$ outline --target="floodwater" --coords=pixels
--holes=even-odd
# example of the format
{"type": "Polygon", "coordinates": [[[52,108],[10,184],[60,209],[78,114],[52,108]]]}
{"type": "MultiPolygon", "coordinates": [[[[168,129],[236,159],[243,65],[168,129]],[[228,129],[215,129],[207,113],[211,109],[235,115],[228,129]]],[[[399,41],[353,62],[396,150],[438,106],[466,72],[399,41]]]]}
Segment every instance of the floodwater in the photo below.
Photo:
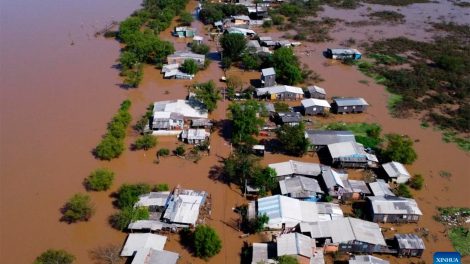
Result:
{"type": "MultiPolygon", "coordinates": [[[[107,219],[114,211],[109,195],[123,183],[167,183],[173,187],[179,184],[183,187],[209,191],[212,197],[212,216],[205,221],[217,230],[224,244],[221,253],[211,259],[210,263],[240,263],[239,255],[243,242],[236,228],[237,217],[232,208],[245,202],[236,186],[227,186],[214,179],[211,172],[216,170],[220,160],[230,154],[230,144],[216,131],[211,138],[211,155],[203,158],[197,163],[174,157],[161,159],[159,165],[155,163],[155,149],[146,152],[126,150],[120,158],[109,162],[95,161],[90,152],[105,131],[106,125],[123,99],[130,98],[133,103],[131,111],[135,121],[143,114],[148,104],[154,101],[182,98],[187,95],[187,87],[194,81],[178,80],[164,80],[157,69],[147,65],[142,85],[137,89],[124,90],[119,87],[121,80],[113,66],[119,54],[119,45],[116,41],[93,37],[94,32],[113,20],[121,20],[138,7],[139,1],[110,0],[73,2],[25,0],[2,4],[0,20],[1,24],[0,75],[2,86],[0,100],[1,125],[0,158],[1,195],[0,256],[3,263],[31,263],[35,257],[48,248],[64,248],[77,256],[77,263],[90,263],[88,250],[111,243],[121,245],[127,235],[110,228],[107,219]],[[75,192],[84,192],[81,181],[94,169],[101,166],[108,167],[116,172],[116,181],[109,193],[90,193],[96,206],[96,215],[88,222],[70,225],[59,222],[61,205],[75,192]]],[[[319,85],[327,89],[328,95],[363,96],[372,105],[366,114],[336,117],[337,120],[379,122],[386,132],[409,134],[415,141],[419,159],[410,169],[412,173],[422,173],[426,179],[426,189],[415,194],[425,215],[418,225],[403,225],[398,228],[412,232],[416,226],[429,228],[438,241],[428,241],[424,260],[430,261],[432,251],[451,251],[451,244],[443,235],[443,226],[431,220],[437,206],[469,206],[469,198],[465,191],[469,185],[470,157],[452,144],[443,143],[438,132],[420,128],[418,120],[390,118],[385,107],[387,96],[383,88],[352,68],[336,63],[326,63],[320,51],[350,37],[342,33],[342,37],[331,43],[306,45],[297,49],[302,60],[326,80],[319,85]],[[452,176],[449,180],[438,176],[441,170],[451,172],[452,176]],[[369,80],[369,85],[361,84],[358,80],[369,80]]],[[[224,74],[215,60],[206,70],[197,74],[194,82],[213,80],[221,87],[222,83],[216,81],[224,74]]],[[[172,235],[165,249],[179,252],[182,256],[181,263],[205,263],[193,257],[178,242],[178,237],[172,235]]],[[[227,74],[240,76],[247,87],[250,79],[257,78],[259,73],[231,69],[227,74]]],[[[222,101],[211,117],[216,120],[225,120],[228,101],[222,101]]],[[[160,137],[158,146],[173,149],[179,144],[174,137],[160,137]]],[[[291,158],[278,154],[268,154],[262,163],[280,162],[291,158]]],[[[186,41],[170,37],[168,29],[161,36],[176,43],[177,48],[184,48],[186,41]]],[[[130,129],[125,143],[129,146],[136,136],[130,129]]],[[[201,23],[196,21],[194,25],[208,39],[201,23]]],[[[305,156],[300,160],[316,162],[317,157],[305,156]]],[[[186,10],[193,10],[196,4],[193,0],[186,10]]],[[[247,241],[259,241],[257,236],[251,236],[247,241]]],[[[208,42],[214,52],[215,43],[208,42]]],[[[316,117],[314,121],[329,122],[316,117]]],[[[405,258],[399,263],[409,263],[405,258]]]]}

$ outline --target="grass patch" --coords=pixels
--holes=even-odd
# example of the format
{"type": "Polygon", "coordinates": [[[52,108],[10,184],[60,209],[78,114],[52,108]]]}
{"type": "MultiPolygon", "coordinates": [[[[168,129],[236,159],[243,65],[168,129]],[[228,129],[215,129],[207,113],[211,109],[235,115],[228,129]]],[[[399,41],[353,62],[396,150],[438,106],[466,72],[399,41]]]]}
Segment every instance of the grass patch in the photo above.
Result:
{"type": "Polygon", "coordinates": [[[461,149],[467,152],[470,152],[470,138],[465,138],[458,136],[456,132],[451,131],[447,130],[444,130],[443,133],[442,140],[448,143],[455,143],[461,149]]]}
{"type": "Polygon", "coordinates": [[[391,93],[389,93],[387,104],[389,110],[392,112],[396,105],[403,101],[403,96],[397,94],[391,93]]]}
{"type": "Polygon", "coordinates": [[[464,227],[454,227],[449,230],[448,235],[450,239],[455,250],[459,252],[462,256],[466,256],[470,255],[470,231],[468,228],[464,227]]]}
{"type": "Polygon", "coordinates": [[[395,11],[375,11],[377,12],[373,12],[368,15],[370,18],[382,21],[389,22],[398,22],[403,23],[405,20],[405,16],[402,14],[395,11]]]}
{"type": "Polygon", "coordinates": [[[362,144],[366,147],[375,148],[380,144],[381,140],[380,135],[381,129],[380,125],[373,123],[351,123],[337,122],[335,123],[330,123],[323,127],[323,129],[330,130],[342,130],[351,131],[355,136],[357,142],[362,144]]]}
{"type": "Polygon", "coordinates": [[[443,171],[443,170],[439,172],[439,175],[440,177],[450,179],[448,178],[452,177],[452,173],[451,173],[447,171],[443,171]]]}
{"type": "Polygon", "coordinates": [[[387,5],[396,6],[405,6],[417,3],[428,3],[431,1],[427,0],[363,0],[363,2],[371,4],[387,5]]]}

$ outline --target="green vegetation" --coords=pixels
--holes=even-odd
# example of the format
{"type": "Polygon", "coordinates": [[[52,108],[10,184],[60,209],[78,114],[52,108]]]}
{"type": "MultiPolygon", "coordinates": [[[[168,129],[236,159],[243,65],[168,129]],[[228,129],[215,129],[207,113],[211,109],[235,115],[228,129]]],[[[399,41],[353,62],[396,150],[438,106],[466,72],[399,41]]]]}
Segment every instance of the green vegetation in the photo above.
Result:
{"type": "Polygon", "coordinates": [[[188,59],[183,62],[183,63],[180,67],[181,71],[185,72],[186,73],[191,75],[195,75],[198,71],[199,69],[197,63],[192,59],[188,59]]]}
{"type": "Polygon", "coordinates": [[[120,209],[133,207],[134,205],[138,200],[139,196],[150,192],[152,189],[150,185],[142,183],[138,184],[126,184],[122,185],[118,191],[116,196],[117,198],[117,205],[120,209]]]}
{"type": "Polygon", "coordinates": [[[434,219],[438,221],[445,225],[452,226],[448,231],[448,235],[450,239],[455,250],[459,252],[462,256],[466,256],[470,255],[470,231],[466,222],[470,216],[470,208],[450,207],[444,208],[438,208],[439,214],[434,219]]]}
{"type": "Polygon", "coordinates": [[[253,144],[257,140],[252,136],[258,135],[260,127],[264,124],[263,120],[256,115],[260,112],[261,107],[260,103],[254,100],[248,100],[242,103],[232,103],[229,107],[231,118],[233,123],[232,134],[232,142],[238,145],[249,144],[247,145],[253,144]]]}
{"type": "Polygon", "coordinates": [[[222,244],[220,239],[215,230],[209,226],[205,225],[198,225],[195,230],[193,236],[194,240],[193,241],[195,255],[202,258],[207,259],[218,254],[222,248],[222,244]]]}
{"type": "Polygon", "coordinates": [[[157,144],[157,138],[154,136],[149,134],[145,134],[145,135],[138,137],[133,146],[136,150],[140,150],[142,149],[146,151],[151,148],[155,147],[157,144]]]}
{"type": "Polygon", "coordinates": [[[183,156],[184,155],[186,151],[184,145],[179,145],[174,151],[175,155],[179,156],[183,156]]]}
{"type": "Polygon", "coordinates": [[[209,53],[210,49],[210,47],[204,44],[200,44],[194,43],[191,47],[191,51],[198,54],[207,55],[209,53]]]}
{"type": "Polygon", "coordinates": [[[273,26],[273,22],[270,20],[265,20],[262,25],[262,27],[267,29],[272,27],[273,26]]]}
{"type": "Polygon", "coordinates": [[[122,209],[122,210],[115,214],[111,216],[110,221],[111,225],[115,228],[122,231],[126,229],[130,223],[139,220],[148,220],[149,218],[149,213],[148,208],[144,207],[126,207],[122,209]]]}
{"type": "Polygon", "coordinates": [[[220,39],[220,44],[223,50],[222,54],[224,58],[228,58],[233,62],[238,61],[241,57],[242,54],[246,47],[247,42],[245,38],[242,34],[224,34],[220,39]]]}
{"type": "Polygon", "coordinates": [[[110,160],[119,157],[124,150],[124,143],[125,131],[127,127],[130,123],[132,119],[129,110],[131,103],[129,100],[124,100],[121,104],[120,108],[117,114],[115,115],[110,123],[108,123],[108,131],[103,137],[101,141],[98,145],[93,152],[96,157],[102,160],[110,160]]]}
{"type": "Polygon", "coordinates": [[[461,226],[459,227],[454,227],[449,230],[448,235],[450,239],[455,250],[459,252],[462,256],[466,256],[470,255],[470,232],[469,228],[468,228],[461,226]]]}
{"type": "Polygon", "coordinates": [[[165,183],[166,184],[158,184],[154,186],[154,191],[159,192],[165,191],[169,191],[169,185],[165,183]]]}
{"type": "Polygon", "coordinates": [[[281,264],[297,264],[299,263],[297,259],[297,258],[294,257],[289,255],[285,255],[278,257],[278,263],[281,264]]]}
{"type": "Polygon", "coordinates": [[[439,174],[439,176],[443,178],[450,179],[451,176],[452,178],[452,173],[451,173],[447,171],[440,171],[439,174]]]}
{"type": "Polygon", "coordinates": [[[413,4],[418,3],[427,3],[431,1],[429,0],[361,0],[367,3],[374,4],[384,5],[399,6],[404,6],[413,4]]]}
{"type": "Polygon", "coordinates": [[[188,12],[184,11],[180,13],[179,21],[180,25],[185,26],[191,26],[191,24],[193,21],[194,20],[192,14],[188,12]]]}
{"type": "Polygon", "coordinates": [[[248,15],[248,10],[245,6],[241,5],[222,3],[224,4],[210,3],[203,3],[203,9],[200,11],[199,16],[201,20],[204,24],[211,24],[215,22],[234,15],[248,15]]]}
{"type": "Polygon", "coordinates": [[[91,199],[89,195],[77,193],[68,200],[62,210],[63,214],[62,220],[63,220],[69,223],[72,223],[80,221],[88,221],[94,213],[94,206],[91,201],[91,199]]]}
{"type": "Polygon", "coordinates": [[[359,1],[353,0],[324,0],[327,4],[336,8],[345,9],[356,9],[359,5],[359,1]]]}
{"type": "Polygon", "coordinates": [[[285,19],[284,16],[280,15],[273,14],[271,17],[271,19],[273,24],[278,26],[284,24],[285,19]]]}
{"type": "Polygon", "coordinates": [[[209,114],[217,108],[217,101],[221,99],[220,92],[216,87],[214,82],[211,79],[210,81],[203,83],[197,83],[193,85],[193,88],[196,95],[196,98],[202,102],[208,110],[209,114]]]}
{"type": "Polygon", "coordinates": [[[70,264],[74,262],[76,258],[75,256],[71,254],[64,250],[48,249],[35,259],[34,264],[51,264],[55,263],[62,264],[70,264]]]}
{"type": "Polygon", "coordinates": [[[269,222],[269,218],[266,214],[262,214],[264,215],[258,216],[249,223],[249,229],[250,233],[258,233],[263,231],[265,227],[265,225],[269,222]]]}
{"type": "Polygon", "coordinates": [[[108,169],[104,168],[99,168],[92,172],[86,180],[86,186],[88,190],[99,191],[103,191],[108,190],[111,186],[114,180],[114,172],[108,169]]]}
{"type": "Polygon", "coordinates": [[[374,123],[354,123],[334,122],[336,123],[331,123],[325,126],[324,129],[331,130],[338,130],[351,131],[355,136],[357,142],[362,144],[366,147],[377,148],[382,141],[380,136],[382,128],[378,124],[374,123]]]}
{"type": "Polygon", "coordinates": [[[137,121],[133,128],[141,134],[145,132],[145,128],[149,125],[150,119],[152,117],[153,113],[153,105],[152,103],[147,107],[146,111],[147,110],[145,114],[137,121]]]}
{"type": "Polygon", "coordinates": [[[403,136],[396,134],[386,134],[385,137],[386,144],[383,150],[383,154],[388,160],[397,161],[406,164],[411,164],[417,159],[417,155],[413,147],[413,141],[407,136],[403,136]]]}
{"type": "Polygon", "coordinates": [[[420,174],[416,174],[410,179],[409,186],[414,189],[419,190],[421,190],[424,184],[424,179],[422,175],[420,174]]]}
{"type": "Polygon", "coordinates": [[[289,125],[282,125],[276,132],[277,137],[281,144],[283,151],[290,155],[299,156],[303,156],[307,151],[309,146],[309,142],[307,138],[305,138],[305,127],[303,123],[298,124],[293,126],[289,125]]]}
{"type": "Polygon", "coordinates": [[[407,185],[403,184],[399,184],[397,188],[396,190],[395,188],[395,194],[398,196],[408,198],[412,198],[412,195],[410,190],[407,185]]]}
{"type": "Polygon", "coordinates": [[[405,16],[402,14],[395,11],[377,11],[369,14],[369,18],[370,17],[374,19],[390,22],[404,22],[404,20],[405,16]]]}
{"type": "Polygon", "coordinates": [[[169,156],[170,152],[170,150],[166,148],[162,148],[157,151],[157,156],[159,156],[164,157],[169,156]]]}
{"type": "Polygon", "coordinates": [[[289,85],[294,85],[303,81],[304,77],[303,78],[301,67],[300,69],[300,64],[292,49],[287,47],[283,47],[276,50],[275,51],[272,57],[273,65],[276,71],[276,78],[279,83],[283,83],[289,85]]]}
{"type": "Polygon", "coordinates": [[[241,58],[241,62],[245,70],[255,70],[259,69],[262,63],[261,59],[259,56],[248,53],[244,53],[241,58]]]}
{"type": "Polygon", "coordinates": [[[288,104],[283,102],[275,102],[274,105],[275,111],[278,112],[289,112],[290,110],[290,108],[288,104]]]}

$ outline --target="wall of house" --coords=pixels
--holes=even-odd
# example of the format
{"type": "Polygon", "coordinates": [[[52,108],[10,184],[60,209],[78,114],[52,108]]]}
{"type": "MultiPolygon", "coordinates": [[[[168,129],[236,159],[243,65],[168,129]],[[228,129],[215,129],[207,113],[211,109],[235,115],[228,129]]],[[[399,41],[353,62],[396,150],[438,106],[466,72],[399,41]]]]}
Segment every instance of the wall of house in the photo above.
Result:
{"type": "Polygon", "coordinates": [[[325,95],[317,92],[312,92],[314,93],[310,93],[310,98],[323,99],[327,98],[326,97],[325,95]]]}
{"type": "Polygon", "coordinates": [[[338,107],[337,104],[333,103],[332,106],[332,108],[333,112],[338,113],[360,113],[365,111],[367,107],[368,106],[352,106],[338,107]]]}
{"type": "Polygon", "coordinates": [[[323,114],[325,112],[325,108],[322,106],[312,106],[310,107],[304,108],[305,115],[312,115],[323,114]]]}
{"type": "Polygon", "coordinates": [[[415,215],[410,215],[412,214],[407,215],[399,214],[400,215],[382,214],[374,214],[372,211],[372,220],[373,222],[382,223],[407,223],[418,222],[420,217],[421,216],[415,215]]]}
{"type": "Polygon", "coordinates": [[[275,79],[275,75],[264,76],[263,74],[262,79],[264,82],[264,87],[274,86],[276,84],[275,79]]]}

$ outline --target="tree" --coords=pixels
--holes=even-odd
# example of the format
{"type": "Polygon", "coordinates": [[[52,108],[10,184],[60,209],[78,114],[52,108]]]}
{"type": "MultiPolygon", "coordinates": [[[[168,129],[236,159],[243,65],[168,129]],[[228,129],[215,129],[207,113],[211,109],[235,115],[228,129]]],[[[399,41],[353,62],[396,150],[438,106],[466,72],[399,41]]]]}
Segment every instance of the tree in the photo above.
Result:
{"type": "Polygon", "coordinates": [[[134,68],[139,64],[139,60],[136,54],[130,51],[125,51],[121,53],[119,60],[120,66],[121,64],[121,69],[124,71],[134,68]]]}
{"type": "Polygon", "coordinates": [[[305,128],[303,122],[298,125],[292,126],[288,125],[284,125],[276,132],[278,140],[279,140],[282,146],[284,151],[290,155],[298,156],[302,156],[308,151],[309,141],[305,137],[305,128]]]}
{"type": "Polygon", "coordinates": [[[157,151],[157,156],[161,156],[164,157],[169,155],[170,154],[170,150],[166,148],[162,148],[157,151]]]}
{"type": "Polygon", "coordinates": [[[135,141],[134,145],[135,149],[139,150],[143,149],[146,151],[151,148],[155,147],[157,144],[157,140],[155,136],[148,134],[147,134],[140,137],[135,141]]]}
{"type": "Polygon", "coordinates": [[[299,62],[292,49],[288,47],[281,47],[275,51],[272,57],[274,67],[276,71],[276,75],[279,83],[284,83],[289,85],[293,85],[303,81],[302,72],[300,67],[299,62]]]}
{"type": "Polygon", "coordinates": [[[278,183],[276,178],[277,174],[275,170],[269,167],[266,167],[266,168],[258,170],[255,174],[252,175],[253,179],[252,182],[254,186],[254,187],[259,188],[259,192],[261,196],[263,196],[277,187],[277,183],[278,183]]]}
{"type": "Polygon", "coordinates": [[[126,127],[120,122],[110,122],[108,125],[108,133],[112,136],[118,139],[124,139],[126,134],[126,127]]]}
{"type": "Polygon", "coordinates": [[[269,221],[269,217],[266,214],[262,214],[262,215],[256,217],[250,224],[250,232],[258,233],[264,230],[265,226],[269,221]]]}
{"type": "Polygon", "coordinates": [[[407,136],[403,136],[396,134],[385,134],[386,143],[386,147],[383,151],[383,155],[390,160],[397,161],[406,164],[411,164],[417,159],[417,155],[413,147],[413,141],[407,136]]]}
{"type": "Polygon", "coordinates": [[[244,53],[241,60],[243,65],[244,69],[249,70],[254,70],[259,69],[261,64],[260,60],[258,56],[247,53],[244,53]]]}
{"type": "Polygon", "coordinates": [[[278,263],[281,264],[296,264],[300,263],[298,261],[295,257],[288,255],[284,255],[279,257],[278,258],[278,263]]]}
{"type": "Polygon", "coordinates": [[[136,202],[137,202],[139,198],[138,199],[139,196],[150,192],[152,189],[150,185],[142,183],[138,184],[134,184],[132,185],[126,184],[122,185],[118,191],[116,196],[117,198],[117,204],[119,208],[133,207],[136,202]]]}
{"type": "Polygon", "coordinates": [[[241,91],[243,87],[243,82],[241,78],[235,75],[230,75],[232,76],[228,76],[226,80],[227,90],[227,96],[229,99],[233,99],[235,97],[236,91],[241,91]]]}
{"type": "Polygon", "coordinates": [[[180,25],[186,26],[190,26],[194,19],[193,18],[192,14],[188,13],[190,12],[183,11],[180,15],[179,21],[180,23],[180,25]]]}
{"type": "Polygon", "coordinates": [[[278,112],[290,112],[290,107],[287,103],[281,102],[275,102],[274,105],[275,111],[278,112]]]}
{"type": "Polygon", "coordinates": [[[198,54],[207,55],[209,53],[210,49],[210,47],[204,44],[201,44],[193,43],[191,47],[191,51],[198,54]]]}
{"type": "Polygon", "coordinates": [[[261,106],[257,101],[252,100],[248,100],[242,103],[232,103],[229,107],[233,124],[232,133],[232,142],[235,144],[252,144],[255,140],[252,135],[258,135],[260,127],[265,123],[256,115],[260,112],[261,106]]]}
{"type": "Polygon", "coordinates": [[[91,202],[91,199],[89,195],[77,193],[68,200],[63,209],[63,220],[67,221],[67,222],[71,223],[79,221],[88,221],[94,213],[94,206],[91,202]]]}
{"type": "Polygon", "coordinates": [[[103,264],[118,264],[123,262],[123,260],[120,256],[121,247],[117,245],[114,245],[110,244],[110,245],[98,247],[90,251],[90,254],[91,258],[96,262],[94,263],[103,264]]]}
{"type": "Polygon", "coordinates": [[[194,233],[194,243],[195,255],[202,258],[209,258],[219,253],[222,246],[221,241],[214,229],[206,225],[198,225],[194,233]]]}
{"type": "Polygon", "coordinates": [[[196,74],[198,70],[198,66],[196,62],[192,59],[188,59],[184,61],[180,68],[182,71],[188,74],[192,75],[196,74]]]}
{"type": "Polygon", "coordinates": [[[127,229],[128,225],[132,222],[134,222],[138,220],[145,220],[149,219],[149,213],[148,208],[144,207],[134,207],[129,206],[122,209],[122,210],[115,214],[111,216],[110,221],[112,226],[117,229],[122,231],[123,230],[127,229]]]}
{"type": "Polygon", "coordinates": [[[245,50],[246,46],[246,41],[245,37],[241,34],[224,34],[220,39],[220,43],[222,47],[223,51],[223,56],[229,58],[233,61],[237,61],[239,60],[242,53],[245,50]]]}
{"type": "Polygon", "coordinates": [[[114,178],[114,172],[108,169],[104,168],[99,168],[92,172],[86,180],[86,183],[87,189],[95,191],[101,191],[108,190],[111,186],[113,182],[114,178]]]}
{"type": "Polygon", "coordinates": [[[215,86],[215,83],[211,80],[205,83],[198,83],[193,86],[195,90],[196,98],[202,102],[203,102],[209,112],[211,112],[215,110],[217,106],[217,101],[221,99],[220,92],[215,86]]]}
{"type": "Polygon", "coordinates": [[[412,195],[407,185],[403,184],[399,184],[398,187],[395,192],[397,196],[408,198],[412,198],[412,195]]]}
{"type": "Polygon", "coordinates": [[[184,145],[179,145],[174,151],[175,155],[180,156],[184,155],[186,150],[185,149],[184,145]]]}
{"type": "Polygon", "coordinates": [[[70,264],[74,262],[76,258],[76,257],[64,250],[48,249],[48,250],[44,252],[39,256],[38,256],[34,262],[34,264],[57,264],[55,263],[64,264],[70,264]]]}
{"type": "Polygon", "coordinates": [[[424,179],[422,175],[420,174],[416,174],[411,178],[409,183],[410,187],[417,190],[421,190],[424,184],[424,179]]]}
{"type": "MultiPolygon", "coordinates": [[[[251,154],[244,153],[239,150],[238,149],[235,153],[231,154],[228,158],[224,160],[224,168],[223,170],[228,182],[233,182],[241,186],[245,186],[245,183],[254,175],[260,174],[259,158],[251,154]]],[[[260,177],[259,181],[263,181],[261,180],[264,175],[260,177]]]]}

